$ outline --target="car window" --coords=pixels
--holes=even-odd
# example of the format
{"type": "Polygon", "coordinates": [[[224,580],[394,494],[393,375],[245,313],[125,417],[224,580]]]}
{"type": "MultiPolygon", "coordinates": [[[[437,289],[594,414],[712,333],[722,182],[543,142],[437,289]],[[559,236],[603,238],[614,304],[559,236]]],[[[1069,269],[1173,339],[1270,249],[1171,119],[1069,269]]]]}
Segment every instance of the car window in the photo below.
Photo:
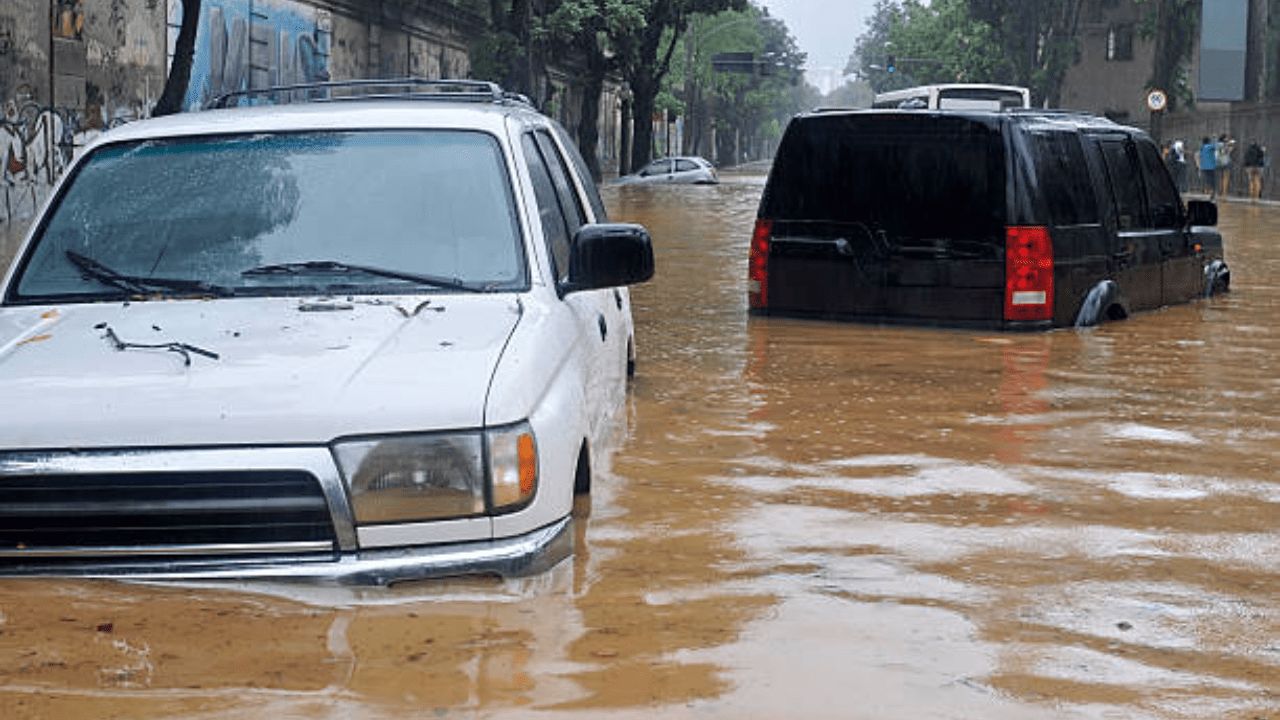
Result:
{"type": "Polygon", "coordinates": [[[1180,213],[1181,202],[1179,194],[1169,175],[1165,164],[1161,159],[1157,150],[1151,143],[1141,142],[1136,145],[1138,156],[1143,172],[1147,203],[1150,211],[1152,227],[1166,229],[1179,227],[1181,222],[1180,213]]]}
{"type": "Polygon", "coordinates": [[[501,148],[493,135],[472,131],[367,131],[359,132],[263,133],[117,143],[100,147],[78,169],[37,236],[11,299],[100,295],[109,288],[84,276],[82,269],[68,259],[68,250],[128,276],[193,280],[250,292],[266,293],[341,281],[346,289],[375,292],[405,290],[404,281],[365,273],[319,279],[290,272],[247,274],[243,271],[274,264],[324,261],[391,269],[452,280],[482,289],[514,289],[528,284],[511,186],[501,148]],[[358,182],[352,182],[352,168],[363,168],[358,182]]]}
{"type": "Polygon", "coordinates": [[[566,220],[570,237],[586,222],[585,212],[570,176],[570,171],[564,158],[548,133],[540,130],[535,132],[535,138],[551,176],[556,193],[566,220]]]}
{"type": "Polygon", "coordinates": [[[658,160],[652,162],[641,171],[639,175],[646,176],[660,174],[665,174],[670,172],[670,161],[662,160],[658,160]]]}
{"type": "Polygon", "coordinates": [[[596,222],[603,223],[608,221],[608,215],[597,186],[587,166],[586,162],[576,145],[565,130],[557,123],[553,127],[562,147],[566,148],[566,155],[576,170],[581,183],[596,222]]]}
{"type": "Polygon", "coordinates": [[[559,282],[568,278],[570,231],[554,185],[551,173],[532,133],[525,133],[521,139],[522,150],[528,166],[546,242],[551,255],[553,271],[559,282]]]}
{"type": "Polygon", "coordinates": [[[1051,224],[1058,227],[1099,223],[1096,197],[1080,139],[1076,133],[1047,131],[1034,134],[1036,172],[1047,208],[1051,224]]]}
{"type": "Polygon", "coordinates": [[[676,166],[675,168],[677,172],[686,172],[698,170],[699,166],[694,162],[690,160],[681,159],[676,161],[676,166]]]}
{"type": "Polygon", "coordinates": [[[1100,141],[1104,163],[1111,183],[1114,210],[1118,229],[1125,230],[1146,227],[1148,226],[1144,216],[1142,179],[1139,170],[1130,153],[1128,143],[1123,139],[1107,138],[1100,141]]]}

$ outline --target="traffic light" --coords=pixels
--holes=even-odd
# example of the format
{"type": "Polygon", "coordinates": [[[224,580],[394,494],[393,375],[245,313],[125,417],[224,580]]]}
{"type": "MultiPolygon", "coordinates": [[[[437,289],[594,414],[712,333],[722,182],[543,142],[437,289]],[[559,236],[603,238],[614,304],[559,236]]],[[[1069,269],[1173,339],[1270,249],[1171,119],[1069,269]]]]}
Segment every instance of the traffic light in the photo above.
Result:
{"type": "Polygon", "coordinates": [[[887,56],[886,66],[886,71],[891,74],[895,72],[896,68],[896,60],[895,55],[891,54],[887,56]]]}

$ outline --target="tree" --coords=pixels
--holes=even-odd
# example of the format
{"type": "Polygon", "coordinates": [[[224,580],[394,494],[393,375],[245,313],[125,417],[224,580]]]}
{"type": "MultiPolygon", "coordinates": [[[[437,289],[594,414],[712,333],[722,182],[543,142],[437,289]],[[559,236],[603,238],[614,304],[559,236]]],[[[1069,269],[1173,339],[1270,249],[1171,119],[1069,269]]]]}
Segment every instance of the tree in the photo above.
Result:
{"type": "Polygon", "coordinates": [[[152,110],[152,116],[162,116],[182,112],[190,80],[201,5],[201,0],[182,0],[182,18],[179,33],[176,40],[173,60],[160,97],[152,110]]]}
{"type": "Polygon", "coordinates": [[[1190,61],[1200,27],[1201,0],[1135,0],[1146,8],[1141,29],[1142,36],[1155,42],[1152,76],[1148,86],[1164,90],[1169,100],[1169,111],[1194,103],[1194,92],[1186,76],[1186,68],[1190,61]]]}
{"type": "Polygon", "coordinates": [[[554,48],[552,54],[555,59],[564,60],[575,54],[583,65],[581,102],[576,134],[578,147],[595,179],[599,180],[602,176],[597,150],[599,135],[599,109],[606,76],[618,68],[617,56],[611,51],[618,39],[637,32],[644,20],[637,3],[626,0],[560,0],[544,23],[545,41],[554,48]]]}
{"type": "Polygon", "coordinates": [[[713,113],[719,137],[729,139],[723,150],[715,150],[722,156],[731,157],[735,139],[741,139],[759,154],[779,135],[788,118],[806,105],[801,73],[805,59],[783,21],[769,16],[767,10],[752,6],[742,11],[726,11],[713,15],[700,15],[692,17],[657,102],[657,111],[670,110],[683,114],[685,119],[684,152],[688,154],[709,154],[704,147],[713,113]],[[711,63],[717,53],[751,53],[755,63],[750,73],[716,72],[711,63]]]}
{"type": "Polygon", "coordinates": [[[782,20],[769,16],[767,11],[753,7],[741,13],[724,13],[716,17],[733,24],[735,14],[741,19],[733,28],[733,44],[723,48],[727,51],[751,52],[756,62],[752,73],[710,73],[708,93],[716,108],[717,157],[730,163],[739,162],[744,154],[752,158],[766,156],[779,139],[789,118],[804,107],[805,100],[811,97],[804,90],[802,69],[806,58],[782,20]]]}
{"type": "Polygon", "coordinates": [[[537,78],[544,67],[542,50],[534,41],[534,24],[536,20],[532,0],[490,0],[488,11],[490,32],[471,46],[469,54],[473,76],[497,82],[506,89],[523,94],[538,101],[537,78]]]}
{"type": "MultiPolygon", "coordinates": [[[[866,33],[859,38],[848,70],[868,80],[877,92],[894,87],[935,82],[995,82],[1025,86],[1032,90],[1033,102],[1057,105],[1065,72],[1075,61],[1081,10],[1087,0],[931,0],[878,0],[866,33]],[[891,76],[882,69],[885,58],[890,52],[897,57],[898,69],[891,76]]],[[[1156,2],[1192,2],[1196,0],[1150,0],[1156,2]]]]}
{"type": "Polygon", "coordinates": [[[853,54],[850,57],[844,71],[846,75],[854,75],[868,82],[874,91],[879,92],[889,89],[889,84],[892,80],[883,70],[887,49],[890,41],[890,30],[896,20],[900,20],[903,11],[899,3],[894,0],[877,0],[872,15],[866,22],[867,30],[856,40],[853,54]]]}
{"type": "Polygon", "coordinates": [[[1014,66],[997,45],[994,31],[988,24],[971,16],[966,0],[934,0],[927,5],[919,0],[905,0],[894,16],[888,32],[889,44],[896,56],[897,68],[886,84],[884,79],[889,73],[880,73],[881,91],[893,87],[950,82],[984,82],[1017,84],[1014,66]]]}
{"type": "Polygon", "coordinates": [[[1034,103],[1045,101],[1051,106],[1058,106],[1062,83],[1066,70],[1075,62],[1080,14],[1086,0],[967,0],[972,17],[986,23],[992,30],[995,44],[1011,64],[1013,83],[1031,88],[1034,103]]]}
{"type": "Polygon", "coordinates": [[[630,0],[643,8],[644,23],[637,32],[618,38],[618,48],[622,61],[622,73],[632,92],[632,110],[635,117],[630,167],[639,167],[651,160],[653,139],[651,119],[657,108],[656,101],[671,66],[672,58],[691,17],[697,14],[712,14],[728,9],[741,10],[747,7],[747,0],[630,0]]]}

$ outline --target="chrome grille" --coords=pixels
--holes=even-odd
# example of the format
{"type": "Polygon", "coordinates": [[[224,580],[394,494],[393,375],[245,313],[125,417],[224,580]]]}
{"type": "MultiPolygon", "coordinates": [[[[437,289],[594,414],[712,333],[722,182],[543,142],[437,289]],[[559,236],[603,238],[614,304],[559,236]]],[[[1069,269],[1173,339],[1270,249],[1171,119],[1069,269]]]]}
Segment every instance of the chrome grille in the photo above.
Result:
{"type": "Polygon", "coordinates": [[[138,555],[216,555],[336,551],[334,524],[320,482],[310,472],[298,470],[187,470],[10,474],[0,475],[0,563],[38,556],[42,558],[138,555]]]}

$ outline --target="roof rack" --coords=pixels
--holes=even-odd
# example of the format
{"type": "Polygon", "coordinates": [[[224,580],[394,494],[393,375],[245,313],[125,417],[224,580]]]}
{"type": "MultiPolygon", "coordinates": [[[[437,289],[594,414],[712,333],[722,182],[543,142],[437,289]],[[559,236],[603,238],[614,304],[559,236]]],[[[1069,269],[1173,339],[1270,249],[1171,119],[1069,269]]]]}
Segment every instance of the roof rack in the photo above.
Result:
{"type": "Polygon", "coordinates": [[[1085,110],[1061,108],[1036,108],[1010,108],[1006,112],[1019,114],[1036,115],[1051,117],[1076,118],[1110,124],[1117,124],[1113,119],[1085,110]]]}
{"type": "Polygon", "coordinates": [[[314,82],[245,89],[219,95],[203,105],[204,109],[234,108],[247,100],[252,104],[286,104],[298,102],[316,102],[391,99],[411,99],[471,102],[516,103],[532,107],[532,103],[523,95],[503,91],[496,83],[477,80],[453,79],[400,78],[396,79],[362,79],[314,82]],[[262,99],[255,103],[254,98],[262,99]]]}

